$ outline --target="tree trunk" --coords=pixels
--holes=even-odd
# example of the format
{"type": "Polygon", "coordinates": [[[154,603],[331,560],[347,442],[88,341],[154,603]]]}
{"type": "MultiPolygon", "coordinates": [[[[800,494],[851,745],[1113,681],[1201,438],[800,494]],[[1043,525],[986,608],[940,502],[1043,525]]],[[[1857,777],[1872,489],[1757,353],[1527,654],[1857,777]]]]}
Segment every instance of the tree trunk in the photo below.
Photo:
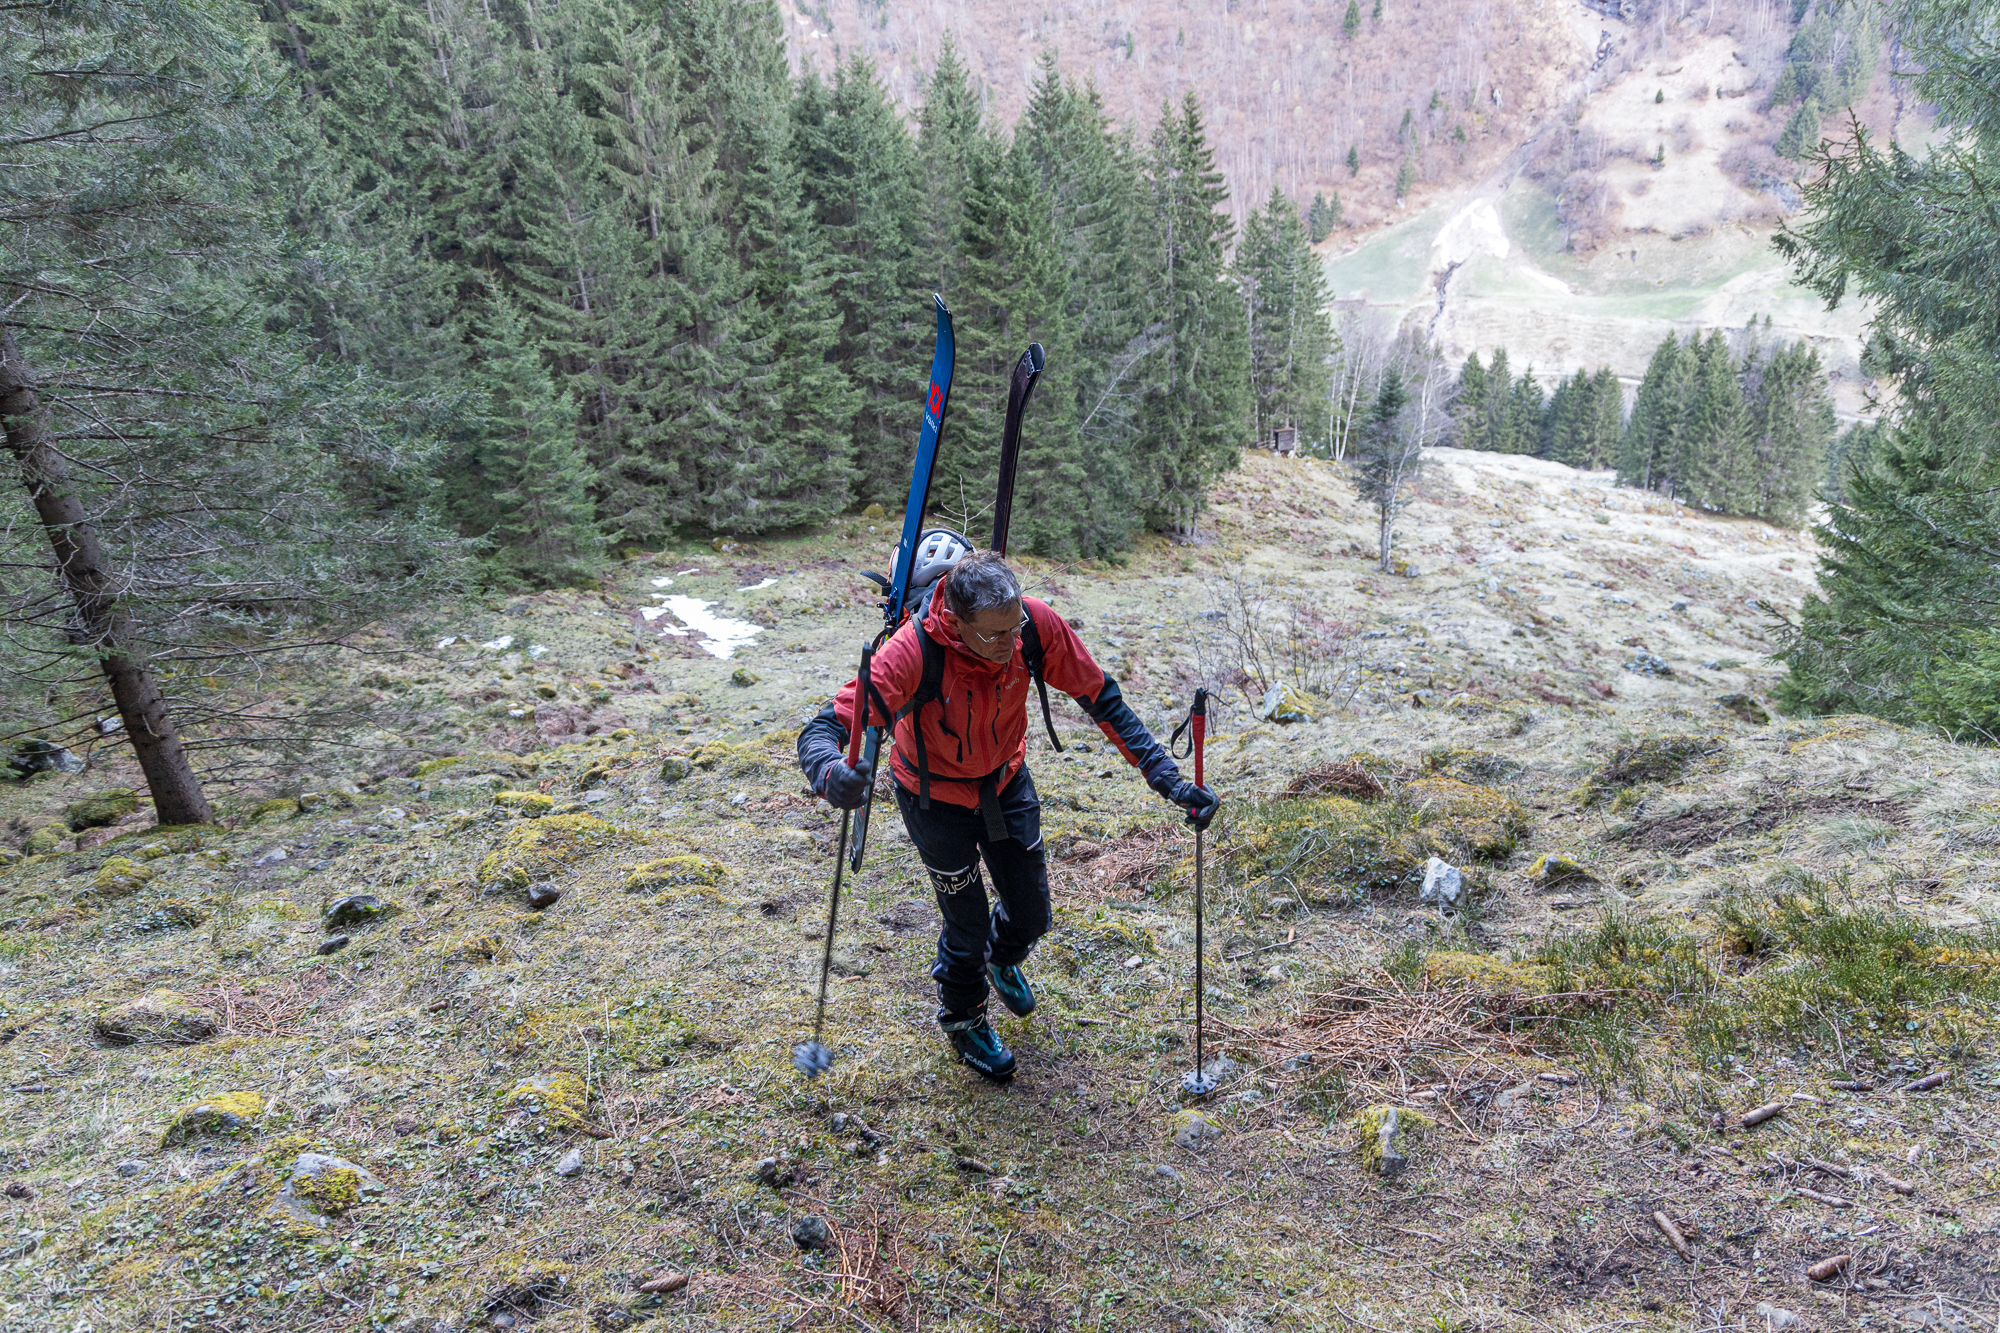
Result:
{"type": "Polygon", "coordinates": [[[1395,506],[1393,497],[1379,506],[1379,571],[1385,573],[1392,572],[1390,563],[1395,506]]]}
{"type": "Polygon", "coordinates": [[[55,557],[58,576],[76,605],[85,641],[95,650],[154,801],[157,820],[162,825],[212,823],[214,814],[192,769],[163,698],[145,665],[130,654],[131,625],[114,589],[97,534],[75,489],[69,483],[67,461],[47,438],[46,425],[30,371],[9,328],[0,325],[0,424],[55,557]]]}

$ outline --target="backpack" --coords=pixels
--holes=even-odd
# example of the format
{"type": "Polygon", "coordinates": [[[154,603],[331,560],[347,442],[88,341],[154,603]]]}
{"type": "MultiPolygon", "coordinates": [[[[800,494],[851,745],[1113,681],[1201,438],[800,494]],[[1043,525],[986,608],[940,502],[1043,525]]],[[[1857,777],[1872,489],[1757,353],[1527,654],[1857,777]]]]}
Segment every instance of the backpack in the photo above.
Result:
{"type": "MultiPolygon", "coordinates": [[[[922,673],[918,688],[894,715],[894,722],[919,712],[925,704],[941,701],[942,681],[946,655],[944,647],[935,641],[924,628],[932,597],[942,580],[928,589],[909,619],[915,627],[922,658],[922,673]]],[[[1059,753],[1064,749],[1054,729],[1043,672],[1044,654],[1038,626],[1022,605],[1027,622],[1021,636],[1024,659],[1038,693],[1046,730],[1053,748],[1059,753]]],[[[919,807],[930,809],[929,788],[931,777],[920,716],[912,728],[917,752],[915,765],[919,782],[919,807]]],[[[997,775],[989,775],[981,784],[983,805],[991,825],[995,812],[987,788],[993,784],[997,775]]]]}

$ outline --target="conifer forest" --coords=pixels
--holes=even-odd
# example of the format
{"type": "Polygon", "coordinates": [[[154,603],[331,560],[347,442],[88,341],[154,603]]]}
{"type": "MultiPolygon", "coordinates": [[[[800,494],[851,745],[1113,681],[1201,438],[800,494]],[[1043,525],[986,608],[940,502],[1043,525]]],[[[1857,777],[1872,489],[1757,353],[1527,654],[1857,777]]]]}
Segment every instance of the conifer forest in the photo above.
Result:
{"type": "Polygon", "coordinates": [[[8,1333],[1604,1333],[1977,1333],[2000,1304],[2000,0],[1043,0],[0,0],[0,1329],[8,1333]]]}

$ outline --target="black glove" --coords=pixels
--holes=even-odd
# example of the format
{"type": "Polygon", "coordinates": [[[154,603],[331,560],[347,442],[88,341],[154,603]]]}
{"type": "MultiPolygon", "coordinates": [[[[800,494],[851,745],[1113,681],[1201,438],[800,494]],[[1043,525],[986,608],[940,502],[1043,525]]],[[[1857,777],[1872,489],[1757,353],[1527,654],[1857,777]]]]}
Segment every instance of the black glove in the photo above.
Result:
{"type": "Polygon", "coordinates": [[[872,767],[865,759],[852,768],[842,760],[835,760],[826,768],[821,781],[821,794],[836,808],[847,810],[857,809],[864,805],[872,785],[872,767]]]}
{"type": "Polygon", "coordinates": [[[1219,799],[1207,788],[1183,779],[1175,782],[1169,791],[1161,793],[1171,802],[1186,809],[1187,822],[1199,831],[1207,828],[1219,807],[1219,799]]]}

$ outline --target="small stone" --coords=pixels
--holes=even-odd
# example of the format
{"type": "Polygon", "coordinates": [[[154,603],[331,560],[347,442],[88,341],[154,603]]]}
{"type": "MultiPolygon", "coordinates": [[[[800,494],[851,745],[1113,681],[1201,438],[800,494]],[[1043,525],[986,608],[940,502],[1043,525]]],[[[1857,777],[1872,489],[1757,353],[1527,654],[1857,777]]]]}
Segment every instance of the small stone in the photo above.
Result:
{"type": "Polygon", "coordinates": [[[530,909],[536,911],[543,911],[555,905],[562,897],[562,892],[549,882],[541,882],[530,885],[527,891],[527,904],[530,909]]]}
{"type": "Polygon", "coordinates": [[[114,1169],[120,1177],[130,1178],[143,1174],[147,1169],[148,1165],[144,1160],[134,1158],[122,1160],[116,1163],[114,1169]]]}
{"type": "Polygon", "coordinates": [[[252,864],[259,867],[264,867],[279,864],[289,859],[289,852],[284,847],[274,847],[257,856],[252,864]]]}
{"type": "Polygon", "coordinates": [[[1420,902],[1426,905],[1433,905],[1442,909],[1457,906],[1463,894],[1464,884],[1462,871],[1437,857],[1433,856],[1426,862],[1425,875],[1420,892],[1420,902]]]}
{"type": "Polygon", "coordinates": [[[1759,1302],[1754,1308],[1753,1313],[1765,1321],[1767,1329],[1776,1330],[1800,1326],[1805,1322],[1802,1316],[1795,1312],[1768,1302],[1759,1302]]]}
{"type": "Polygon", "coordinates": [[[323,926],[330,931],[346,927],[361,926],[398,913],[400,909],[389,903],[385,903],[373,894],[347,894],[328,902],[323,910],[323,926]]]}
{"type": "Polygon", "coordinates": [[[1162,1164],[1156,1164],[1151,1167],[1151,1174],[1157,1179],[1169,1182],[1178,1182],[1181,1178],[1180,1174],[1172,1165],[1162,1164]]]}
{"type": "Polygon", "coordinates": [[[1680,612],[1687,610],[1689,603],[1685,600],[1675,600],[1671,605],[1671,611],[1680,612]]]}
{"type": "Polygon", "coordinates": [[[1663,659],[1653,653],[1640,651],[1632,658],[1623,663],[1623,669],[1634,673],[1662,678],[1673,678],[1675,674],[1670,665],[1663,659]]]}
{"type": "Polygon", "coordinates": [[[795,1223],[791,1232],[792,1241],[800,1250],[815,1251],[827,1248],[831,1243],[831,1232],[825,1220],[816,1215],[806,1215],[795,1223]]]}
{"type": "Polygon", "coordinates": [[[328,956],[336,953],[346,948],[351,942],[350,936],[342,934],[337,934],[323,941],[316,949],[316,953],[321,956],[328,956]]]}
{"type": "Polygon", "coordinates": [[[1172,1140],[1178,1146],[1188,1151],[1199,1152],[1222,1136],[1222,1127],[1211,1120],[1200,1110],[1185,1109],[1176,1113],[1170,1120],[1172,1140]]]}
{"type": "Polygon", "coordinates": [[[671,786],[680,782],[687,778],[692,770],[690,762],[685,757],[669,756],[662,761],[660,775],[663,785],[671,786]]]}
{"type": "Polygon", "coordinates": [[[758,1183],[774,1186],[777,1182],[779,1173],[779,1160],[774,1157],[766,1157],[756,1162],[753,1166],[750,1179],[758,1183]]]}
{"type": "Polygon", "coordinates": [[[580,1174],[583,1168],[583,1158],[580,1148],[572,1147],[565,1152],[554,1167],[554,1174],[564,1177],[573,1177],[580,1174]]]}
{"type": "Polygon", "coordinates": [[[760,677],[742,666],[732,672],[730,679],[732,684],[741,687],[754,686],[760,682],[760,677]]]}

